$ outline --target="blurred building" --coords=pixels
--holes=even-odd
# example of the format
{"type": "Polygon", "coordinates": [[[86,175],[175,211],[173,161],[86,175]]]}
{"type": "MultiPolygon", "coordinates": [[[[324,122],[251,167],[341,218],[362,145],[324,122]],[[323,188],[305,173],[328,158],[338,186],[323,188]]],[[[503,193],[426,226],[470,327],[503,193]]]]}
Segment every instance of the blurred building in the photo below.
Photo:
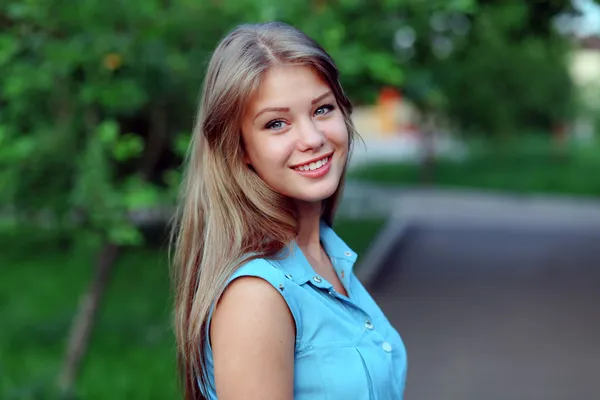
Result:
{"type": "Polygon", "coordinates": [[[367,146],[355,145],[350,167],[358,166],[364,163],[390,161],[414,162],[420,160],[426,151],[430,151],[435,154],[451,158],[462,158],[465,154],[464,146],[452,136],[447,121],[434,121],[429,133],[430,140],[426,141],[423,129],[423,115],[413,102],[396,89],[388,88],[382,88],[375,104],[358,106],[353,113],[353,121],[357,130],[367,146]]]}
{"type": "Polygon", "coordinates": [[[412,102],[395,89],[387,87],[382,89],[375,104],[356,107],[353,114],[353,121],[358,131],[365,140],[374,139],[385,139],[399,136],[400,135],[409,135],[417,130],[418,123],[420,116],[418,110],[412,102]]]}

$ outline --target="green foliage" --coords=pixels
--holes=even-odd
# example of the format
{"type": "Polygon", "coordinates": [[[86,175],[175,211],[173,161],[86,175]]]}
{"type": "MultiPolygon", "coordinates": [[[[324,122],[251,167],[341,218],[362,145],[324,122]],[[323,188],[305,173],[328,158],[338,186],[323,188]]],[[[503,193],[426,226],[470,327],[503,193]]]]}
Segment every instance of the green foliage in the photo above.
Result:
{"type": "Polygon", "coordinates": [[[184,0],[166,3],[158,0],[123,2],[115,0],[87,0],[78,2],[30,0],[0,4],[0,91],[0,185],[0,208],[9,207],[18,217],[40,219],[66,229],[78,229],[123,244],[139,244],[141,239],[127,217],[131,210],[171,201],[178,179],[178,162],[163,163],[164,158],[179,160],[187,145],[200,85],[207,60],[218,40],[237,23],[278,19],[292,23],[312,35],[332,53],[339,63],[344,81],[356,98],[371,98],[377,87],[387,84],[397,85],[403,82],[402,70],[393,54],[394,8],[398,2],[368,3],[364,1],[310,2],[295,0],[283,3],[267,0],[247,3],[234,0],[211,2],[184,0]]]}
{"type": "Polygon", "coordinates": [[[433,70],[441,89],[448,97],[447,110],[465,129],[491,136],[509,137],[525,130],[549,130],[572,117],[573,105],[572,84],[567,67],[568,46],[566,40],[552,33],[545,37],[528,30],[530,9],[522,2],[507,2],[481,7],[474,19],[470,36],[452,56],[436,65],[433,70]]]}
{"type": "Polygon", "coordinates": [[[462,9],[457,10],[450,7],[441,9],[436,2],[425,2],[411,10],[409,22],[416,35],[414,45],[405,57],[405,93],[425,112],[448,116],[464,132],[496,137],[509,137],[523,131],[536,130],[546,131],[569,120],[573,113],[574,106],[571,80],[568,71],[568,53],[571,45],[551,28],[553,18],[557,13],[570,10],[568,1],[537,2],[481,0],[462,5],[462,9]]]}
{"type": "Polygon", "coordinates": [[[192,2],[181,1],[169,6],[160,1],[127,2],[90,0],[79,2],[31,1],[2,3],[0,14],[4,33],[0,38],[0,140],[3,144],[0,150],[0,206],[10,205],[19,216],[39,218],[40,210],[52,217],[50,222],[69,229],[75,227],[121,244],[138,244],[141,238],[129,221],[128,211],[140,207],[152,207],[164,201],[165,189],[161,180],[152,179],[159,157],[167,151],[173,139],[172,130],[188,129],[202,74],[196,67],[203,66],[205,58],[216,40],[216,34],[210,31],[208,21],[227,25],[226,15],[211,16],[214,5],[195,6],[192,2]]]}
{"type": "Polygon", "coordinates": [[[524,125],[543,126],[570,116],[570,83],[565,67],[565,46],[557,39],[526,30],[533,8],[520,2],[411,0],[273,1],[244,2],[237,0],[206,1],[180,0],[166,3],[158,0],[124,2],[115,0],[86,0],[77,2],[29,0],[4,2],[0,6],[0,180],[0,205],[21,217],[40,219],[67,229],[78,228],[128,245],[141,242],[127,216],[132,209],[171,202],[179,177],[178,166],[187,145],[199,89],[208,57],[218,40],[237,23],[276,19],[289,22],[311,35],[331,53],[341,70],[343,85],[356,103],[373,101],[382,85],[402,86],[423,110],[448,114],[466,128],[497,134],[516,131],[524,125]],[[434,18],[461,18],[472,26],[468,35],[432,28],[434,18]],[[399,28],[413,28],[416,38],[412,56],[407,58],[396,48],[395,37],[399,28]],[[440,36],[453,40],[455,50],[449,57],[440,57],[432,44],[440,36]]]}

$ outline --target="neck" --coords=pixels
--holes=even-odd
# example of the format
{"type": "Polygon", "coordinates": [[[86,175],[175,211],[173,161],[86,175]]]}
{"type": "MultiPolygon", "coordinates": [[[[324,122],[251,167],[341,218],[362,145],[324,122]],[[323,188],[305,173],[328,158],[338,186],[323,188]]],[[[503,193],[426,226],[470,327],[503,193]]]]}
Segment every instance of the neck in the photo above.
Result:
{"type": "Polygon", "coordinates": [[[298,246],[310,254],[320,254],[320,222],[322,210],[322,205],[319,201],[318,203],[297,203],[298,217],[298,233],[296,239],[298,246]]]}

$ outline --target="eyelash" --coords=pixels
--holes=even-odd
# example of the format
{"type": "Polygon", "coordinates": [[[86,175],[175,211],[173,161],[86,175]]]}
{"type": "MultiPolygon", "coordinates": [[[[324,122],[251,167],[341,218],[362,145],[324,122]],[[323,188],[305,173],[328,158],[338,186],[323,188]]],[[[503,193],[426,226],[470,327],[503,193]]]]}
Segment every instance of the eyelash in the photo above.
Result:
{"type": "Polygon", "coordinates": [[[315,112],[321,109],[327,109],[325,113],[319,115],[324,115],[334,110],[334,106],[331,104],[325,104],[318,108],[315,112]]]}
{"type": "MultiPolygon", "coordinates": [[[[326,104],[321,106],[315,111],[315,115],[319,116],[324,115],[334,110],[335,106],[331,104],[326,104]],[[317,110],[318,111],[322,109],[326,109],[324,113],[320,114],[316,114],[317,110]]],[[[269,122],[265,125],[265,129],[278,130],[283,129],[281,128],[274,128],[273,125],[277,123],[283,123],[284,121],[280,119],[276,119],[278,120],[273,120],[269,122]]]]}

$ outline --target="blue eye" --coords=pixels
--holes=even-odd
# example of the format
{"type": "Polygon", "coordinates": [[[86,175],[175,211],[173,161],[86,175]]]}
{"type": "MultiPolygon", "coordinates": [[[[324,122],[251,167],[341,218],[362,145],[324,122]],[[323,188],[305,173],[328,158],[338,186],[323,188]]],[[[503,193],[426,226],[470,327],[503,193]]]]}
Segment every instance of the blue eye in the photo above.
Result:
{"type": "Polygon", "coordinates": [[[273,120],[265,125],[266,130],[267,129],[274,130],[279,130],[284,128],[284,126],[285,122],[281,120],[273,120]]]}
{"type": "Polygon", "coordinates": [[[322,115],[326,114],[334,109],[334,107],[335,106],[327,104],[329,105],[324,105],[320,107],[315,111],[315,115],[322,115]]]}

